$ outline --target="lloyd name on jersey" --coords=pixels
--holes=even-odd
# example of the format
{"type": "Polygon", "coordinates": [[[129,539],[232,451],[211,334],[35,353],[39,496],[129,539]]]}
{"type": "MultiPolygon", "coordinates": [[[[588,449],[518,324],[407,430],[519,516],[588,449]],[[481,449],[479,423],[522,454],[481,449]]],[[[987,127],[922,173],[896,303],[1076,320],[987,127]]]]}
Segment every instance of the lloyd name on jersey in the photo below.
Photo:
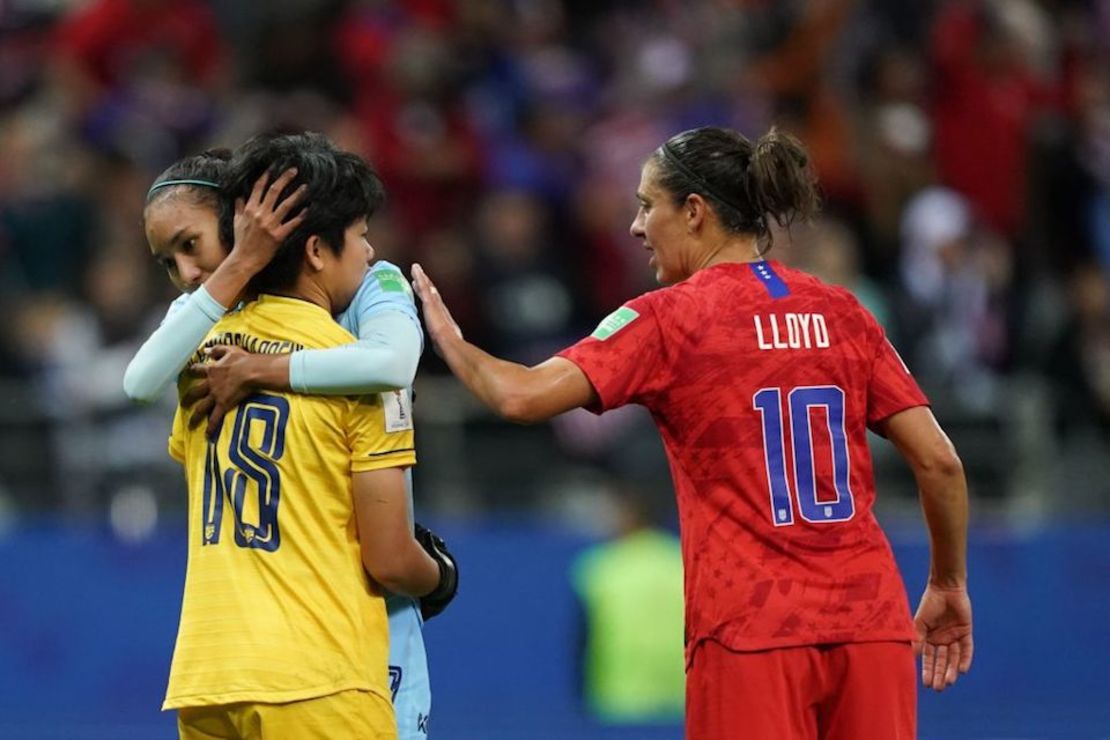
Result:
{"type": "Polygon", "coordinates": [[[759,314],[753,316],[759,350],[827,348],[830,346],[827,326],[824,316],[818,313],[785,313],[784,315],[770,314],[766,316],[759,314]]]}

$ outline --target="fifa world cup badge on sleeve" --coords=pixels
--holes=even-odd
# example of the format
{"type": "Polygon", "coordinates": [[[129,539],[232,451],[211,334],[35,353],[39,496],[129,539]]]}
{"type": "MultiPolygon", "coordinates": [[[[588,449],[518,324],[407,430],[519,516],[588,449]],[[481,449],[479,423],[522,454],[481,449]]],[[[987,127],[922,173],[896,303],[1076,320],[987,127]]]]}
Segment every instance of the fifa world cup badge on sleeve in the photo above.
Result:
{"type": "Polygon", "coordinates": [[[387,269],[382,269],[373,273],[379,285],[380,289],[384,292],[405,293],[411,297],[412,291],[410,286],[401,273],[387,269]]]}
{"type": "Polygon", "coordinates": [[[633,309],[627,306],[623,306],[603,319],[591,336],[601,341],[605,341],[631,323],[639,317],[639,313],[633,309]]]}
{"type": "Polygon", "coordinates": [[[396,390],[380,394],[383,406],[385,422],[385,432],[390,433],[412,430],[413,426],[411,402],[407,390],[396,390]]]}

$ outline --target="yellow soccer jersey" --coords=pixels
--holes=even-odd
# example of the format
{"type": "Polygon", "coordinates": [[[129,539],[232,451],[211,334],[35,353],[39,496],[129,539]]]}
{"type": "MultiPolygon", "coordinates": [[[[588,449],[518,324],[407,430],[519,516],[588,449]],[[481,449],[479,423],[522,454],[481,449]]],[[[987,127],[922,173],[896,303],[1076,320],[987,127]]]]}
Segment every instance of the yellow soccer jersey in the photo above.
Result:
{"type": "MultiPolygon", "coordinates": [[[[185,412],[178,408],[170,441],[170,454],[185,465],[189,493],[188,562],[181,616],[164,709],[248,701],[273,703],[301,700],[349,689],[370,690],[387,698],[388,626],[383,596],[369,581],[362,568],[352,495],[352,474],[380,468],[409,466],[415,463],[413,432],[406,393],[356,397],[314,396],[267,392],[255,394],[226,417],[216,441],[207,440],[203,426],[190,430],[185,412]]],[[[304,300],[264,296],[216,324],[204,345],[234,344],[256,352],[287,352],[303,348],[327,348],[355,341],[325,310],[304,300]]]]}

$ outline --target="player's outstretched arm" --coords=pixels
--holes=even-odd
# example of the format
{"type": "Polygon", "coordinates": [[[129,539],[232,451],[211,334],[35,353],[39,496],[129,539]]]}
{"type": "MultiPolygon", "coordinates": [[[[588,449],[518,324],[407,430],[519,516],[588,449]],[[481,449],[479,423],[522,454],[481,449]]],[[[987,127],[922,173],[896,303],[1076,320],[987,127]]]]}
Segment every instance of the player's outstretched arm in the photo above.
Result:
{"type": "Polygon", "coordinates": [[[924,685],[940,691],[956,682],[959,673],[966,673],[970,668],[973,656],[972,613],[967,587],[966,549],[968,514],[967,487],[962,464],[954,448],[927,407],[916,407],[895,414],[880,424],[881,431],[892,441],[911,467],[916,479],[931,541],[931,560],[929,580],[914,620],[918,638],[915,646],[922,655],[922,680],[924,685]]]}
{"type": "Polygon", "coordinates": [[[206,335],[230,307],[236,304],[251,278],[271,260],[278,246],[300,225],[306,214],[305,208],[292,218],[287,218],[304,194],[303,186],[278,203],[277,197],[296,175],[296,170],[286,170],[268,188],[268,175],[264,174],[255,184],[248,201],[237,201],[234,225],[235,244],[230,253],[203,285],[179,307],[172,307],[161,325],[140,348],[126,369],[123,384],[126,395],[134,401],[148,403],[160,397],[184,368],[206,335]]]}
{"type": "Polygon", "coordinates": [[[369,575],[386,590],[396,594],[419,598],[437,591],[443,583],[443,576],[439,565],[416,540],[410,523],[403,468],[392,467],[353,474],[353,493],[362,561],[369,575]]]}
{"type": "Polygon", "coordinates": [[[434,285],[417,263],[413,268],[414,287],[421,300],[425,325],[436,348],[456,376],[475,396],[503,418],[516,423],[536,423],[577,407],[589,405],[597,401],[596,391],[580,368],[568,360],[556,356],[532,368],[505,361],[492,356],[466,341],[434,285]]]}

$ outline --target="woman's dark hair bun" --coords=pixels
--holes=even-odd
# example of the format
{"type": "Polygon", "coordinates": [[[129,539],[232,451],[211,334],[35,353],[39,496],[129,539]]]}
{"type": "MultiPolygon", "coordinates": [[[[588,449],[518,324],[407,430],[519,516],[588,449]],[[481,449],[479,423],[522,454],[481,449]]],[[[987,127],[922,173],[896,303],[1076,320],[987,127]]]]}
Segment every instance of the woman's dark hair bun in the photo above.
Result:
{"type": "Polygon", "coordinates": [[[806,150],[798,139],[774,128],[754,142],[738,132],[724,128],[707,126],[676,134],[653,154],[660,184],[680,203],[693,193],[698,193],[710,203],[725,229],[730,232],[752,234],[759,238],[770,237],[767,219],[773,219],[781,226],[815,215],[819,207],[817,183],[806,150]]]}

